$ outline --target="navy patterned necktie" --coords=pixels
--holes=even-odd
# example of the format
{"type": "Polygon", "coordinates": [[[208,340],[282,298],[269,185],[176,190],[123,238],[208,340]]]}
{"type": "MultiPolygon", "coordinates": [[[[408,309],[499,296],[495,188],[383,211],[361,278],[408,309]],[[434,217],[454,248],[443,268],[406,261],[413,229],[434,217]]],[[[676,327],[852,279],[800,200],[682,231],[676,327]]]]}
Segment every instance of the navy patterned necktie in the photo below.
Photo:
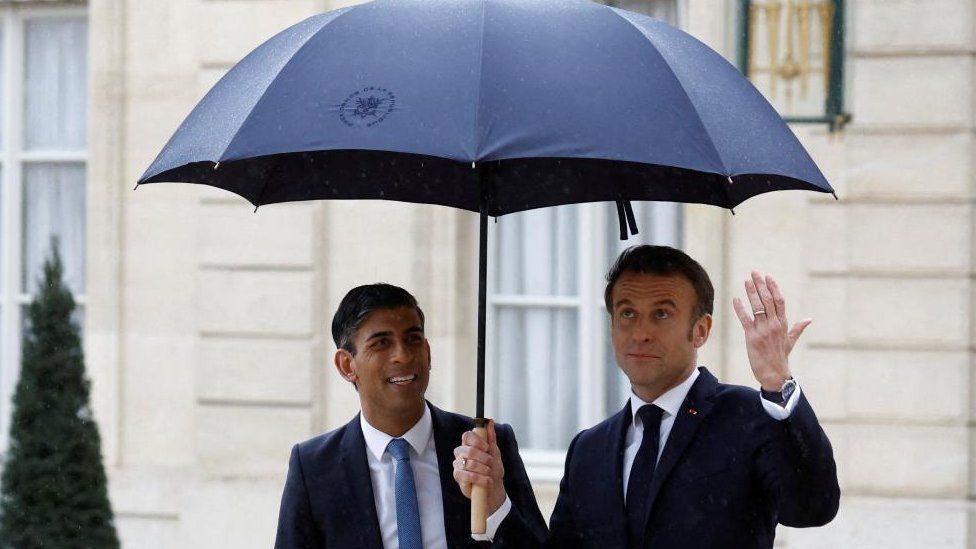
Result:
{"type": "Polygon", "coordinates": [[[650,488],[656,466],[659,448],[660,428],[663,410],[654,404],[642,406],[637,413],[643,424],[643,437],[631,469],[626,495],[626,506],[628,537],[631,549],[642,547],[648,509],[650,488]]]}
{"type": "Polygon", "coordinates": [[[409,455],[410,444],[404,439],[396,438],[389,442],[387,449],[395,461],[395,476],[394,489],[396,508],[398,540],[400,549],[419,549],[423,548],[417,493],[409,455]]]}

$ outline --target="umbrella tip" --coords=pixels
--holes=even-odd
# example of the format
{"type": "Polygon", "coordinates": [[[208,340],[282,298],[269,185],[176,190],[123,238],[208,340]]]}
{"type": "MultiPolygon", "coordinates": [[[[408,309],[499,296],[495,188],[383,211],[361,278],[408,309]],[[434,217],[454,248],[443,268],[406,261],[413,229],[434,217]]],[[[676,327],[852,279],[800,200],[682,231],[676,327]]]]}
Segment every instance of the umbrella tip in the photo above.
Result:
{"type": "Polygon", "coordinates": [[[137,190],[139,188],[140,184],[138,181],[133,189],[133,191],[137,190]]]}
{"type": "Polygon", "coordinates": [[[734,184],[734,182],[731,176],[727,176],[727,180],[730,185],[733,184],[734,184]]]}
{"type": "Polygon", "coordinates": [[[834,200],[839,200],[839,199],[835,192],[830,193],[832,194],[832,196],[836,199],[834,200]]]}
{"type": "Polygon", "coordinates": [[[732,216],[735,216],[735,213],[733,208],[729,208],[729,212],[730,211],[732,216]]]}
{"type": "Polygon", "coordinates": [[[216,162],[213,168],[215,171],[219,169],[220,164],[219,160],[218,162],[216,162]]]}

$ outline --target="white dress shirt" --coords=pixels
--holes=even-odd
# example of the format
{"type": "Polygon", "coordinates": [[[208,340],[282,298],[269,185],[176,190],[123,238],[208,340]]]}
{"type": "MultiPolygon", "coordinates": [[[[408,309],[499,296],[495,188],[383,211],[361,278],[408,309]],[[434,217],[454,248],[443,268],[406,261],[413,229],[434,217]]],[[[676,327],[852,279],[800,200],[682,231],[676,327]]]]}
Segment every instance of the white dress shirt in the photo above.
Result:
{"type": "MultiPolygon", "coordinates": [[[[689,377],[660,396],[652,403],[645,402],[632,392],[630,399],[630,406],[633,417],[630,425],[627,429],[623,462],[623,491],[625,499],[631,470],[642,441],[644,432],[643,423],[637,413],[640,407],[650,404],[658,405],[663,411],[659,432],[658,461],[661,456],[678,412],[689,391],[700,374],[699,370],[695,368],[689,377]]],[[[796,389],[784,407],[759,397],[763,407],[770,416],[777,420],[787,419],[797,404],[800,393],[800,389],[797,384],[796,389]]]]}
{"type": "Polygon", "coordinates": [[[424,414],[414,426],[400,437],[393,437],[371,426],[360,413],[360,421],[367,448],[367,458],[371,479],[376,510],[384,549],[399,549],[394,488],[395,472],[395,462],[386,449],[392,438],[403,438],[410,444],[410,460],[417,492],[423,543],[424,549],[447,549],[447,543],[444,523],[443,504],[438,464],[432,429],[431,411],[425,406],[424,414]]]}
{"type": "MultiPolygon", "coordinates": [[[[360,413],[360,421],[367,449],[367,457],[377,515],[384,549],[399,549],[394,488],[395,474],[395,462],[386,449],[392,438],[403,438],[410,444],[410,459],[418,499],[423,545],[424,549],[447,549],[447,544],[439,470],[433,433],[432,416],[429,408],[425,406],[424,414],[414,426],[400,437],[393,437],[375,428],[360,413]]],[[[512,505],[507,497],[502,507],[488,518],[486,535],[471,535],[476,540],[491,541],[501,522],[507,515],[512,505]]]]}

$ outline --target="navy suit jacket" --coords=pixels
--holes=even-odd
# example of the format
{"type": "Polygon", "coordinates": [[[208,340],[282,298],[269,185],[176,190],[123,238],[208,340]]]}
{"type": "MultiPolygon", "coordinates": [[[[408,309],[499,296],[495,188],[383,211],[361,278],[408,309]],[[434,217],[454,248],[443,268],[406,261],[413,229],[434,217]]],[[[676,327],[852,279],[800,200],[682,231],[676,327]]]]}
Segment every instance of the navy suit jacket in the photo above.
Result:
{"type": "MultiPolygon", "coordinates": [[[[651,505],[646,519],[644,547],[659,549],[681,548],[742,549],[772,547],[777,523],[795,527],[819,526],[831,521],[837,512],[840,493],[831,446],[804,394],[788,419],[776,422],[763,410],[757,390],[721,383],[703,367],[682,406],[665,445],[650,488],[651,505]]],[[[588,548],[623,548],[628,546],[622,479],[622,466],[626,431],[632,420],[629,402],[622,411],[597,425],[578,434],[569,447],[559,495],[550,523],[549,547],[588,548]]]]}
{"type": "MultiPolygon", "coordinates": [[[[281,549],[342,548],[383,549],[367,459],[365,442],[358,415],[345,426],[296,445],[292,451],[281,503],[275,547],[281,549]]],[[[546,527],[518,452],[516,440],[510,426],[496,423],[497,441],[502,453],[505,470],[504,484],[514,507],[497,530],[492,547],[538,546],[545,539],[546,527]]],[[[462,433],[473,428],[473,421],[467,417],[443,411],[427,403],[432,413],[433,434],[440,476],[447,544],[451,549],[480,546],[470,536],[470,502],[461,492],[453,477],[453,449],[460,444],[462,433]]]]}

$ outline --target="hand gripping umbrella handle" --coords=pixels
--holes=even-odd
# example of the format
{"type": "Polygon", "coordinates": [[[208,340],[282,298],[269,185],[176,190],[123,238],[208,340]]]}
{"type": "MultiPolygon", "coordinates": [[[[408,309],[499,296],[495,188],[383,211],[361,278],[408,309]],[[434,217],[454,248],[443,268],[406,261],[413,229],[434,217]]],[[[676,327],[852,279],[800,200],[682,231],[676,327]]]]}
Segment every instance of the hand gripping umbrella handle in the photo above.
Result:
{"type": "MultiPolygon", "coordinates": [[[[486,487],[473,484],[471,492],[471,534],[482,534],[486,533],[487,527],[487,508],[488,492],[486,487]]],[[[484,418],[474,418],[475,425],[474,432],[487,441],[487,432],[486,427],[488,420],[484,418]]]]}

